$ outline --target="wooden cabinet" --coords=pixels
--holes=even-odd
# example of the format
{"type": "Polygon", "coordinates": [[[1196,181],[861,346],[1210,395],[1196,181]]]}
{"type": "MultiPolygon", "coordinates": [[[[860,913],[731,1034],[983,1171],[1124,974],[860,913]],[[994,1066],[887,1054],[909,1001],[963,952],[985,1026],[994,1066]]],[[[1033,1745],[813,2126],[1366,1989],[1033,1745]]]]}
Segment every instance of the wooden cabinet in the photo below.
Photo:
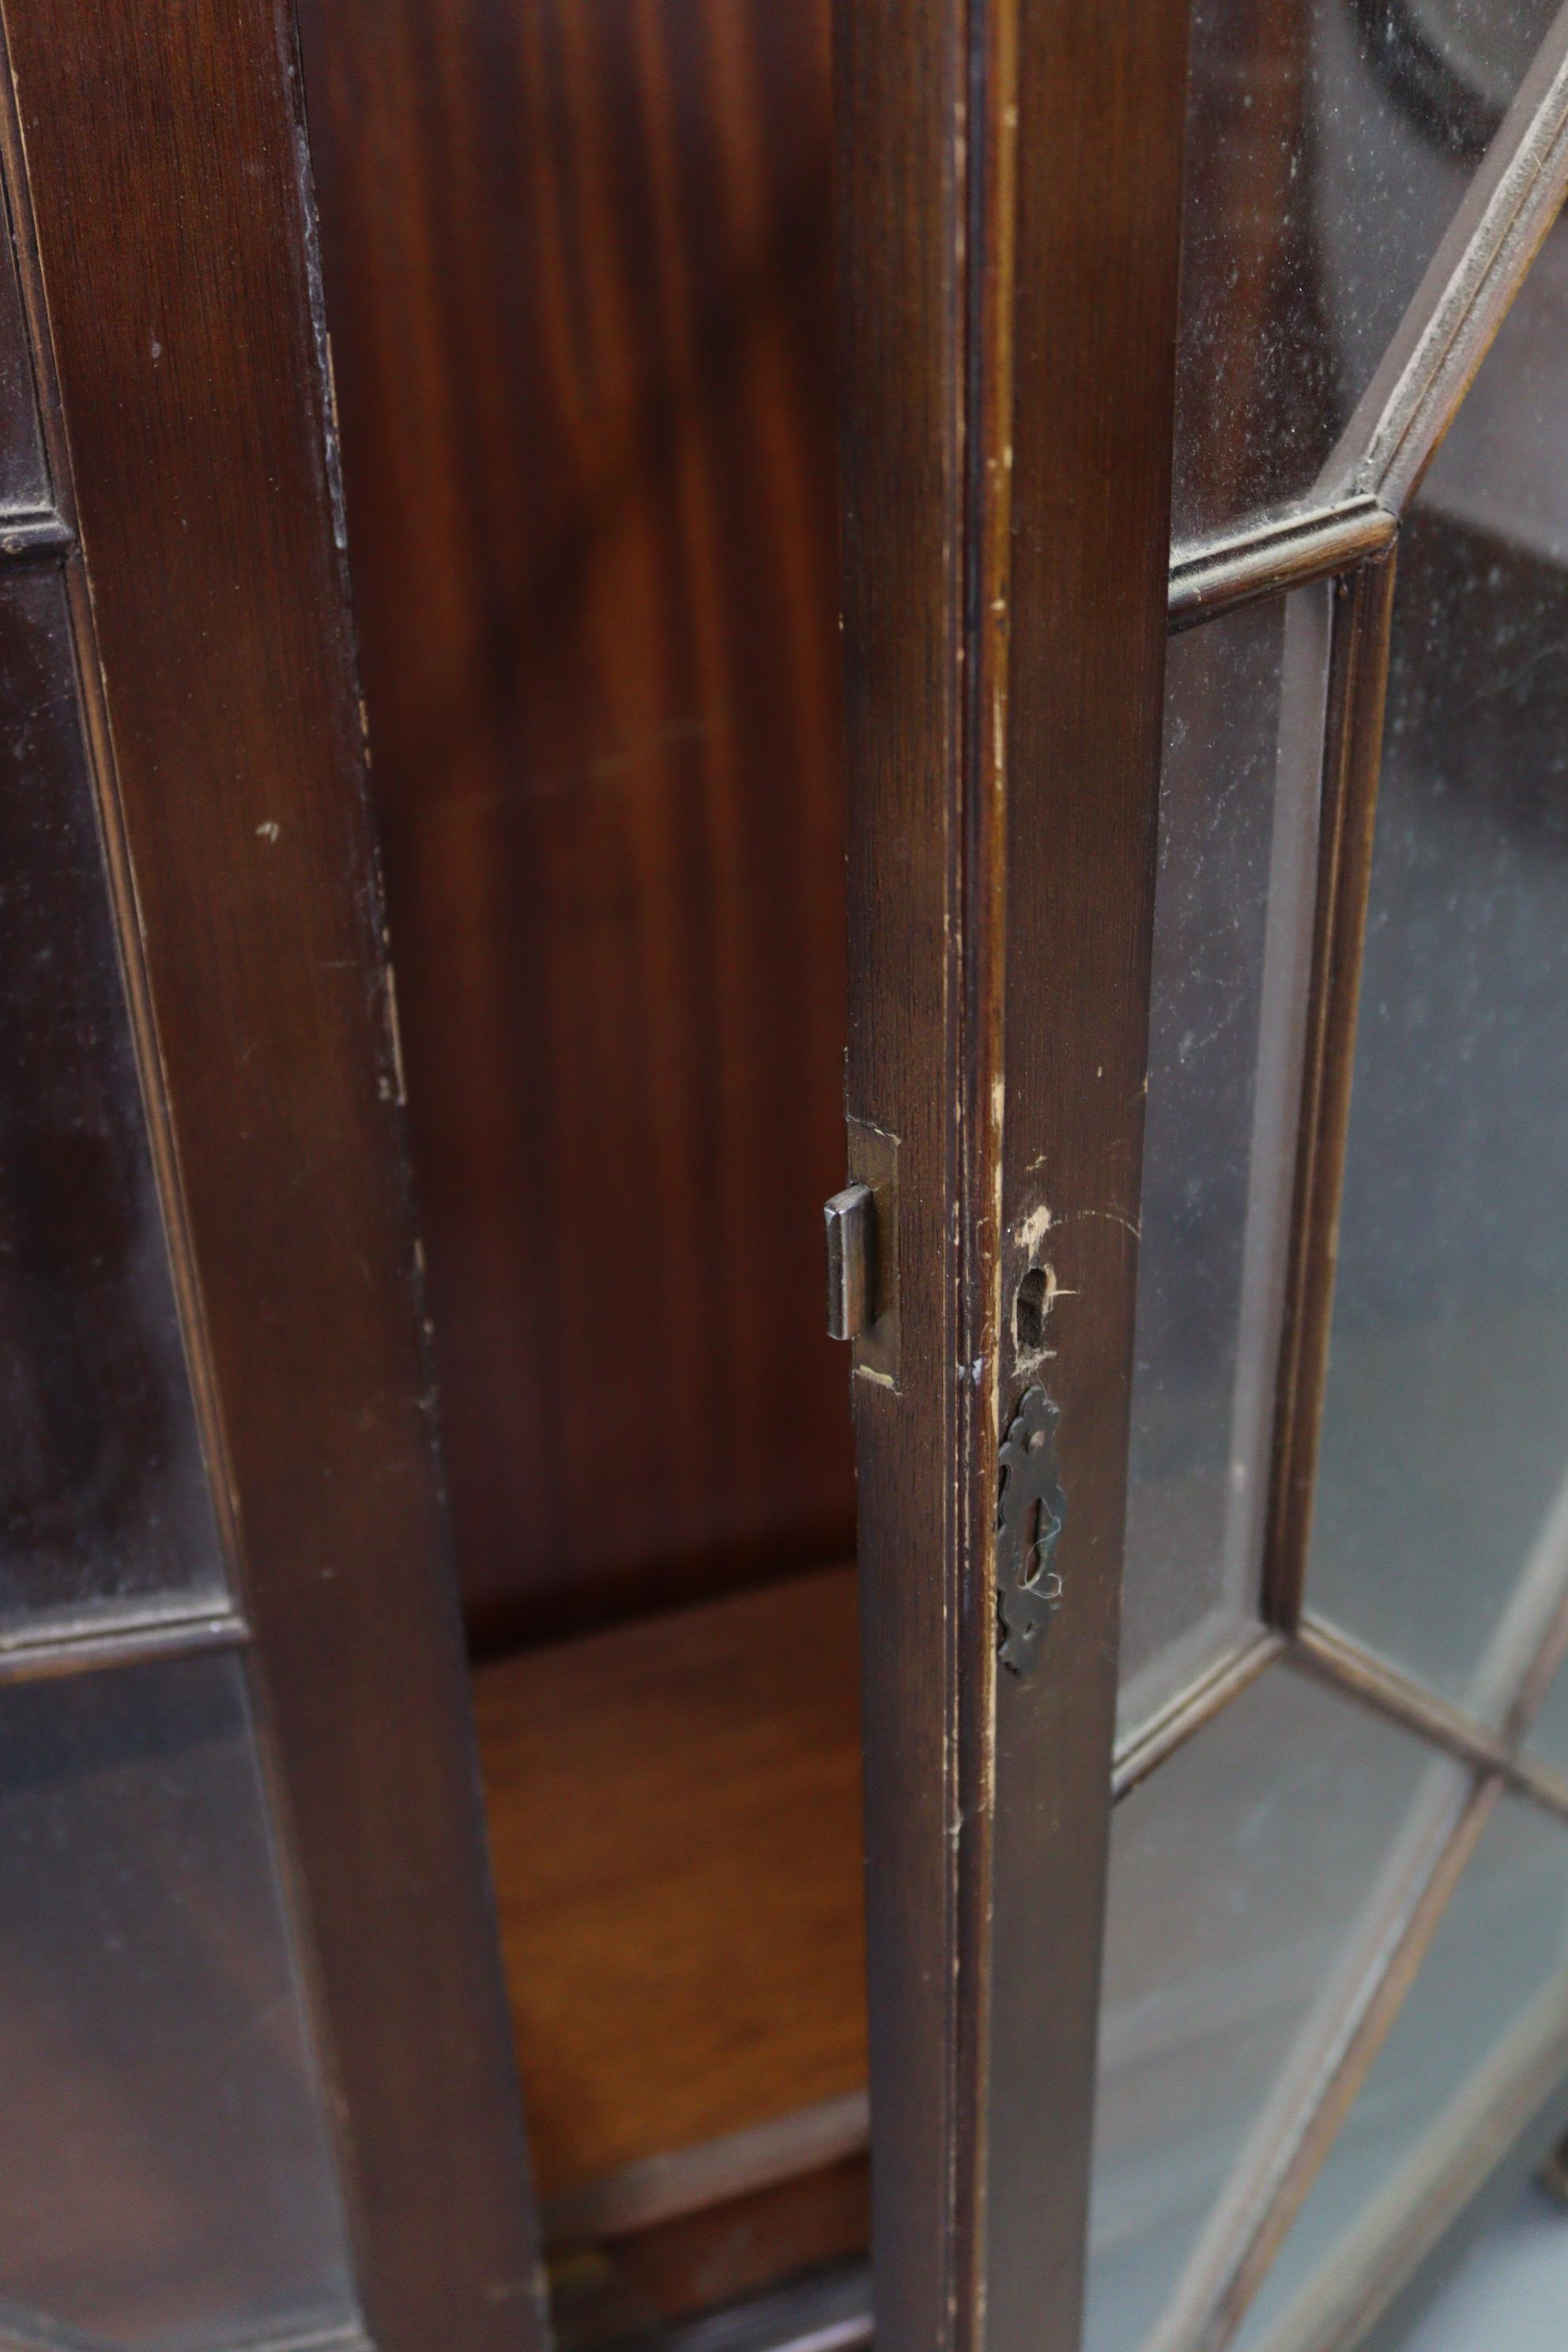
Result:
{"type": "Polygon", "coordinates": [[[39,2352],[1390,2352],[1489,2185],[1523,2175],[1568,2122],[1568,843],[1563,798],[1568,35],[1544,5],[1452,11],[1439,0],[3,0],[0,432],[0,2340],[39,2352]],[[847,1351],[822,1331],[821,1203],[849,1180],[840,1244],[861,1276],[847,1351]]]}

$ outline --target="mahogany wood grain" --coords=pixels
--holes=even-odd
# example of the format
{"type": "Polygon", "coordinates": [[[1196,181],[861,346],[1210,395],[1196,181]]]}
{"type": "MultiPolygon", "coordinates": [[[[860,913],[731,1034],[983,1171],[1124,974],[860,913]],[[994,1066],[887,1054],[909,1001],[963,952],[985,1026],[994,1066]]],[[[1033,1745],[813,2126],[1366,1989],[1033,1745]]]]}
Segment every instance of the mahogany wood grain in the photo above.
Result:
{"type": "Polygon", "coordinates": [[[843,1360],[822,1335],[819,1202],[843,1181],[844,892],[836,560],[826,0],[302,0],[309,111],[319,186],[359,625],[387,877],[459,1573],[480,1642],[491,1647],[847,1551],[854,1513],[843,1360]]]}
{"type": "Polygon", "coordinates": [[[462,1663],[431,1437],[376,870],[334,493],[291,12],[278,0],[5,1],[4,14],[90,604],[89,699],[131,964],[145,960],[145,1076],[166,1094],[187,1305],[221,1429],[216,1472],[231,1514],[289,1881],[305,1926],[305,1976],[321,2019],[367,2329],[382,2352],[524,2352],[544,2341],[525,2157],[488,1895],[462,1663]]]}
{"type": "Polygon", "coordinates": [[[716,2137],[861,2087],[866,2078],[858,1653],[854,1571],[833,1569],[500,1661],[476,1675],[477,1706],[511,2003],[541,2190],[548,2197],[647,2158],[716,2137]]]}

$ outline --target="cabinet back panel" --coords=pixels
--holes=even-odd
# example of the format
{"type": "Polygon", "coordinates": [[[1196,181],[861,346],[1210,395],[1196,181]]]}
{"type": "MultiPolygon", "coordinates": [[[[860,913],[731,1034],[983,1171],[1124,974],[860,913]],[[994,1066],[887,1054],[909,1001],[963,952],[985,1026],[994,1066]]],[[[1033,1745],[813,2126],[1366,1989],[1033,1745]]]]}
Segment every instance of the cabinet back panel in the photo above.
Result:
{"type": "Polygon", "coordinates": [[[834,499],[827,11],[822,0],[305,0],[302,16],[354,572],[460,1577],[481,1647],[582,1625],[845,1551],[854,1495],[842,1360],[822,1335],[819,1201],[842,1181],[843,856],[834,499]]]}

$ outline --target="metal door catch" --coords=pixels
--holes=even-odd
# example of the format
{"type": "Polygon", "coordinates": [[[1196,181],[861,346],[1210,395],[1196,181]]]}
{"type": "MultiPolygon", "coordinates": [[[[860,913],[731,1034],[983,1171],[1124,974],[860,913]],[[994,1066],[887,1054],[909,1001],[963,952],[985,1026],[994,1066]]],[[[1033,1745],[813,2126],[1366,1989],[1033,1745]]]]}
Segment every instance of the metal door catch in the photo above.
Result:
{"type": "Polygon", "coordinates": [[[827,1277],[827,1328],[830,1338],[844,1340],[856,1339],[876,1318],[876,1255],[877,1223],[875,1196],[869,1185],[855,1181],[828,1200],[825,1206],[827,1277]]]}

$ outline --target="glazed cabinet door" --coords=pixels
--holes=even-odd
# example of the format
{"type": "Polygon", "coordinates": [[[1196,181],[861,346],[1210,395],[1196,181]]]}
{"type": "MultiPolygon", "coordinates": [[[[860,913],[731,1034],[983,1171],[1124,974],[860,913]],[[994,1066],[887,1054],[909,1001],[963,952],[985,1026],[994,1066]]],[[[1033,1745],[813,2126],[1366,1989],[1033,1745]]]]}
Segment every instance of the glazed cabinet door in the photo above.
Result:
{"type": "Polygon", "coordinates": [[[868,1187],[876,1250],[853,1379],[862,1477],[879,2338],[906,2352],[1331,2352],[1395,2343],[1484,2180],[1535,2161],[1568,2116],[1568,17],[1541,0],[1167,0],[1086,10],[1052,0],[872,4],[840,16],[847,675],[851,740],[850,1172],[868,1187]]]}
{"type": "Polygon", "coordinates": [[[494,1943],[454,1602],[446,1572],[401,1136],[395,1028],[365,789],[292,21],[272,0],[79,6],[18,0],[5,7],[0,108],[0,2339],[19,2352],[225,2352],[231,2347],[531,2347],[542,2341],[522,2132],[494,1943]]]}

